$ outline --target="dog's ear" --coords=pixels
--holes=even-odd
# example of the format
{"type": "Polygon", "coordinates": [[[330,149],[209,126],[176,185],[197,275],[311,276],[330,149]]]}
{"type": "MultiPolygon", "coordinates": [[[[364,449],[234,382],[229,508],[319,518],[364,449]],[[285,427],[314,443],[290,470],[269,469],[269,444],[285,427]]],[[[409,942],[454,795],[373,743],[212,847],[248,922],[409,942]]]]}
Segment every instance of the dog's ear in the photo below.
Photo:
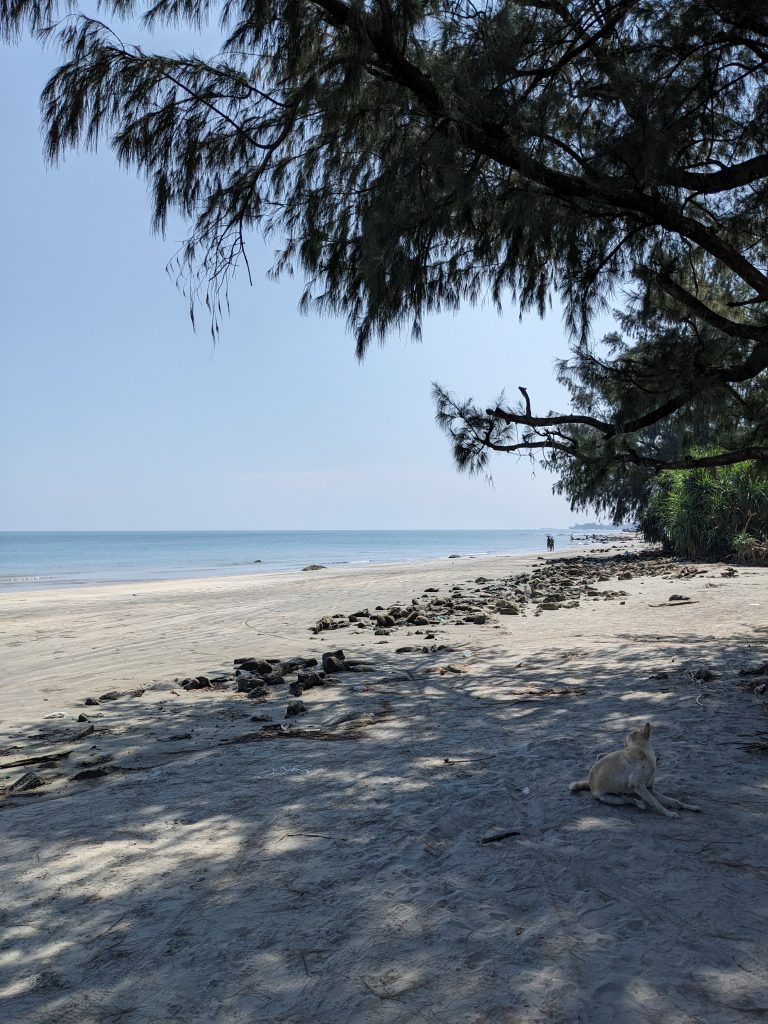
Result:
{"type": "Polygon", "coordinates": [[[643,738],[647,740],[650,737],[651,729],[650,723],[646,723],[641,730],[641,734],[643,738]]]}

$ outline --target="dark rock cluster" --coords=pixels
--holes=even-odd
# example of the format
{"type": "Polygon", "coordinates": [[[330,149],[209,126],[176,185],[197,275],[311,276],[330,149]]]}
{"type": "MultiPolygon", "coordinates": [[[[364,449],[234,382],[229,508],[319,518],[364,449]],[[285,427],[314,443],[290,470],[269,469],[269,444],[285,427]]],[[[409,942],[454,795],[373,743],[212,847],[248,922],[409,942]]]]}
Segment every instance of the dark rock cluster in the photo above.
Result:
{"type": "Polygon", "coordinates": [[[578,607],[582,600],[607,601],[626,598],[625,590],[597,587],[614,579],[629,580],[636,576],[675,574],[676,579],[702,571],[694,567],[682,567],[671,559],[645,556],[617,556],[611,559],[582,557],[553,560],[531,571],[496,580],[480,576],[465,585],[455,584],[442,596],[439,588],[430,587],[408,604],[401,602],[385,607],[367,608],[348,614],[336,613],[323,616],[310,630],[315,633],[346,628],[372,630],[375,635],[386,635],[398,627],[437,627],[447,624],[485,625],[495,615],[515,616],[578,607]]]}

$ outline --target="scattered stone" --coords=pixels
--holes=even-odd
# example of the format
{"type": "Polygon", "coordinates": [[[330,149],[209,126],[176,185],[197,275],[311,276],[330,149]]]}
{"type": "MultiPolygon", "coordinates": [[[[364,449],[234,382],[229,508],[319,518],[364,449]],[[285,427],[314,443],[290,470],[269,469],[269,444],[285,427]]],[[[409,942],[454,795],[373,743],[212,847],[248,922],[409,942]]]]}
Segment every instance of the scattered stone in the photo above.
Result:
{"type": "Polygon", "coordinates": [[[85,699],[84,704],[87,706],[96,706],[100,704],[100,700],[90,697],[85,699]]]}
{"type": "MultiPolygon", "coordinates": [[[[318,672],[311,669],[301,669],[297,675],[297,683],[304,691],[314,687],[325,686],[327,683],[325,672],[318,672]]],[[[297,693],[296,696],[301,695],[297,693]]]]}
{"type": "Polygon", "coordinates": [[[671,602],[686,602],[690,601],[690,597],[685,595],[673,594],[667,599],[671,602]]]}
{"type": "Polygon", "coordinates": [[[262,677],[249,673],[242,673],[238,672],[236,675],[236,687],[235,692],[242,693],[248,693],[257,685],[257,681],[261,682],[262,677]]]}
{"type": "Polygon", "coordinates": [[[247,692],[247,699],[251,699],[255,700],[267,698],[269,691],[264,685],[260,685],[255,687],[247,692]]]}
{"type": "Polygon", "coordinates": [[[262,683],[274,686],[283,685],[285,681],[284,675],[278,671],[272,673],[261,677],[261,681],[262,683]]]}
{"type": "Polygon", "coordinates": [[[183,680],[180,685],[186,691],[202,689],[210,689],[211,685],[210,680],[206,677],[197,677],[193,678],[188,678],[183,680]]]}
{"type": "Polygon", "coordinates": [[[381,628],[389,628],[394,627],[396,623],[394,617],[388,614],[378,614],[376,617],[376,625],[381,628]]]}
{"type": "Polygon", "coordinates": [[[311,627],[311,631],[315,634],[326,630],[331,630],[339,628],[339,624],[331,616],[325,616],[317,621],[314,627],[311,627]]]}
{"type": "Polygon", "coordinates": [[[299,700],[292,700],[288,702],[285,718],[294,717],[307,712],[307,709],[303,701],[299,700]]]}
{"type": "Polygon", "coordinates": [[[322,654],[322,662],[323,670],[327,673],[337,673],[347,671],[348,667],[345,662],[345,657],[343,651],[339,650],[334,652],[327,652],[322,654]]]}
{"type": "Polygon", "coordinates": [[[271,722],[271,716],[267,715],[254,715],[250,716],[250,720],[256,722],[271,722]]]}
{"type": "Polygon", "coordinates": [[[456,559],[461,558],[461,555],[457,554],[452,554],[447,557],[450,559],[456,559]]]}
{"type": "Polygon", "coordinates": [[[257,673],[261,675],[268,675],[272,672],[276,662],[262,659],[249,659],[245,660],[240,660],[234,664],[238,665],[238,670],[242,672],[257,673]]]}
{"type": "Polygon", "coordinates": [[[287,673],[287,665],[294,665],[294,670],[314,668],[318,665],[318,659],[314,657],[304,658],[305,657],[288,659],[282,663],[287,673]]]}
{"type": "Polygon", "coordinates": [[[77,722],[89,722],[91,719],[83,713],[82,713],[77,717],[77,722]]]}
{"type": "Polygon", "coordinates": [[[187,740],[192,738],[192,732],[184,732],[170,735],[164,738],[164,741],[173,742],[187,740]]]}
{"type": "Polygon", "coordinates": [[[304,687],[301,681],[298,680],[293,682],[289,685],[289,694],[294,697],[300,697],[304,691],[304,687]]]}
{"type": "Polygon", "coordinates": [[[693,678],[698,681],[705,682],[709,682],[718,678],[718,674],[707,668],[698,668],[693,674],[693,678]]]}
{"type": "Polygon", "coordinates": [[[312,564],[304,567],[301,571],[315,571],[327,568],[323,565],[319,564],[312,564]]]}

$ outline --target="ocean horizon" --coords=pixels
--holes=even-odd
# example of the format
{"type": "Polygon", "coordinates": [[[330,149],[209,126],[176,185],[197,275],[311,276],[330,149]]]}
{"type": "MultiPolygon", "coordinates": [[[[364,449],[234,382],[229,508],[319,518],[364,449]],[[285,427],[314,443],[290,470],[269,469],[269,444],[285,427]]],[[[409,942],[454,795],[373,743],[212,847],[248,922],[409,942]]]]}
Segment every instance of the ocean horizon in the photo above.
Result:
{"type": "MultiPolygon", "coordinates": [[[[556,550],[576,546],[571,528],[543,528],[524,530],[359,530],[309,531],[0,531],[0,591],[78,586],[111,583],[297,571],[313,563],[329,567],[410,562],[460,556],[523,554],[545,551],[547,532],[555,538],[556,550]]],[[[619,532],[617,528],[600,526],[600,533],[619,532]]]]}

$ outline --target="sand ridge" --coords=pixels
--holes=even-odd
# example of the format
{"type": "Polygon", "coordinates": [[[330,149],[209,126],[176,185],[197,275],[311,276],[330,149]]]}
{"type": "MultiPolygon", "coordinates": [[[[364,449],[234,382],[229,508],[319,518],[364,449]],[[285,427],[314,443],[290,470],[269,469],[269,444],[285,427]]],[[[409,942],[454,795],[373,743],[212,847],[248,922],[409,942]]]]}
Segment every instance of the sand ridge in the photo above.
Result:
{"type": "Polygon", "coordinates": [[[444,623],[383,636],[354,627],[314,634],[308,628],[325,615],[420,597],[428,587],[473,589],[476,576],[498,581],[542,565],[538,559],[477,559],[271,580],[198,581],[15,595],[0,602],[5,638],[3,763],[34,753],[66,750],[60,781],[0,805],[5,853],[1,875],[5,940],[0,994],[12,1019],[27,1022],[411,1022],[751,1022],[768,1012],[764,838],[766,821],[765,703],[759,670],[768,657],[768,570],[746,569],[725,577],[722,566],[619,580],[620,563],[597,589],[627,592],[620,600],[582,600],[578,607],[513,616],[490,615],[486,624],[444,623]],[[309,711],[294,721],[305,736],[261,738],[263,725],[287,727],[285,687],[258,701],[227,690],[182,691],[175,679],[232,668],[233,657],[316,656],[337,648],[374,666],[301,695],[309,711]],[[652,720],[661,790],[700,803],[704,813],[671,820],[632,808],[609,808],[567,790],[599,754],[620,745],[626,730],[652,720]],[[144,695],[85,707],[84,697],[139,686],[144,695]],[[89,763],[116,770],[82,781],[69,781],[89,763]],[[95,732],[67,745],[65,737],[92,725],[95,732]]]}

